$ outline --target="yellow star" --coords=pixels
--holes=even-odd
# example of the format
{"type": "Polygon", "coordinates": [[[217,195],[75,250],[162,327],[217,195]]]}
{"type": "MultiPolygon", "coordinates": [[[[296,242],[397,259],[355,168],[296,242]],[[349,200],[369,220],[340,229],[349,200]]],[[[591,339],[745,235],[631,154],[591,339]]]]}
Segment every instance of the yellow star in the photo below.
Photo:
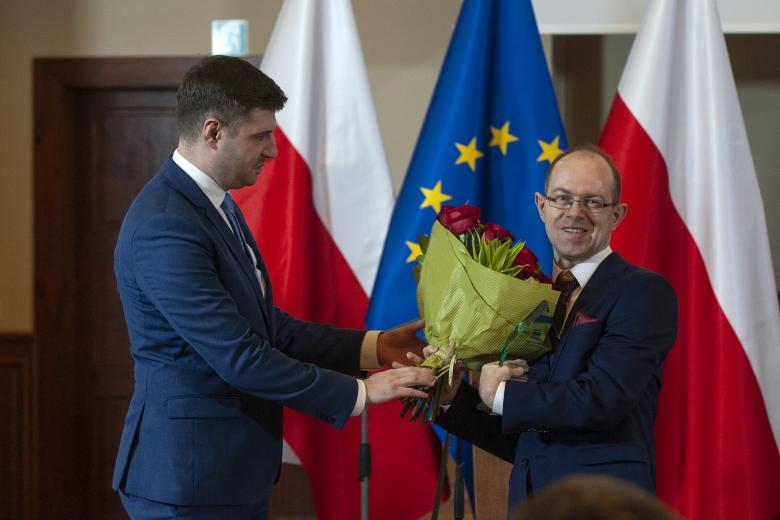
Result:
{"type": "Polygon", "coordinates": [[[406,260],[406,264],[412,262],[416,259],[423,254],[420,245],[416,243],[409,241],[405,241],[406,244],[410,251],[410,253],[406,260]]]}
{"type": "Polygon", "coordinates": [[[476,145],[476,137],[473,137],[467,146],[456,142],[455,145],[461,154],[455,162],[456,165],[464,163],[468,163],[469,166],[472,172],[476,170],[476,160],[484,155],[481,151],[477,150],[476,145]]]}
{"type": "Polygon", "coordinates": [[[425,198],[420,207],[421,209],[427,207],[432,207],[438,215],[440,211],[442,202],[452,199],[452,197],[441,192],[442,186],[442,182],[440,179],[432,189],[421,187],[419,187],[425,198]]]}
{"type": "Polygon", "coordinates": [[[559,146],[559,136],[556,136],[552,142],[548,143],[538,139],[538,143],[542,150],[542,153],[538,157],[536,162],[539,162],[546,160],[550,163],[554,161],[557,156],[563,153],[559,146]]]}
{"type": "Polygon", "coordinates": [[[499,147],[503,155],[506,155],[507,144],[513,142],[518,141],[517,137],[509,133],[509,127],[510,123],[508,120],[500,129],[490,126],[490,128],[492,135],[492,139],[489,144],[490,147],[497,146],[499,147]]]}

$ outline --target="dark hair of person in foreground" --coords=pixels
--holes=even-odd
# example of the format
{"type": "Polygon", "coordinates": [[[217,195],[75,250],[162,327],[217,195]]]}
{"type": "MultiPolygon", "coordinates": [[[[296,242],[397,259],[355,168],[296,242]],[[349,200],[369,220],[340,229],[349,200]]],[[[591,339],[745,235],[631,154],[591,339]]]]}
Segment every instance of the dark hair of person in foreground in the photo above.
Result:
{"type": "Polygon", "coordinates": [[[513,520],[681,520],[678,516],[653,495],[635,485],[603,475],[572,475],[561,480],[521,503],[510,512],[509,518],[513,520]]]}

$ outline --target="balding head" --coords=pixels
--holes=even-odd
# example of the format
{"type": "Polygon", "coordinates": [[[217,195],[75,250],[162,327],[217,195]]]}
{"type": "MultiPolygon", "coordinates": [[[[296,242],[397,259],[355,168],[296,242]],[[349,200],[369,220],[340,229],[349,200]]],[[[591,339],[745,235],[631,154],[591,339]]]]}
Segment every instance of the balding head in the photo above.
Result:
{"type": "Polygon", "coordinates": [[[571,156],[579,156],[583,158],[592,157],[596,162],[603,161],[604,165],[609,169],[612,175],[613,186],[611,190],[612,196],[612,202],[619,202],[621,194],[621,178],[619,173],[610,156],[600,148],[594,145],[583,145],[570,148],[553,160],[548,169],[545,177],[544,190],[545,194],[549,192],[550,179],[559,163],[566,160],[571,156]]]}

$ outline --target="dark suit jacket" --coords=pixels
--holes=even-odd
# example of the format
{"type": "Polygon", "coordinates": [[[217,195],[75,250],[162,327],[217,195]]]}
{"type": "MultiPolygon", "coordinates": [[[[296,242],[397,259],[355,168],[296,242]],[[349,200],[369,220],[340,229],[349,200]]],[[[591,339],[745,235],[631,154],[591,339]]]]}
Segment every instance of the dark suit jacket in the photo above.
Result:
{"type": "MultiPolygon", "coordinates": [[[[115,251],[115,273],[131,341],[131,353],[135,363],[135,387],[121,439],[113,480],[114,489],[161,502],[186,505],[230,505],[256,502],[267,492],[278,474],[282,448],[282,406],[287,406],[341,428],[347,421],[357,398],[355,379],[332,370],[358,374],[360,345],[365,331],[337,329],[298,321],[274,307],[270,282],[263,297],[253,267],[224,220],[195,182],[170,159],[139,193],[124,219],[115,251]]],[[[242,221],[243,230],[259,261],[265,280],[269,280],[253,237],[242,221]]]]}
{"type": "Polygon", "coordinates": [[[490,415],[475,409],[480,400],[477,391],[463,384],[450,408],[438,421],[443,427],[514,464],[510,481],[510,507],[523,499],[529,491],[538,490],[566,475],[574,473],[600,473],[623,479],[654,492],[655,480],[655,451],[652,429],[656,414],[663,362],[676,337],[677,305],[674,291],[665,279],[654,273],[629,264],[616,253],[611,253],[599,266],[581,292],[569,314],[564,332],[554,352],[541,358],[531,366],[528,383],[513,381],[506,382],[502,417],[490,415]],[[573,325],[579,312],[586,317],[585,323],[573,325]]]}

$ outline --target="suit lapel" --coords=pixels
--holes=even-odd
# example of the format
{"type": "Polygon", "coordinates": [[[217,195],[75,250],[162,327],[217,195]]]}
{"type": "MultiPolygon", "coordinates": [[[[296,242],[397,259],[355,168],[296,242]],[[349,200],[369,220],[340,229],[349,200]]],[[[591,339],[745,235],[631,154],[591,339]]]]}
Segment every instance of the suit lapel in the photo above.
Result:
{"type": "MultiPolygon", "coordinates": [[[[274,307],[272,290],[270,277],[254,237],[245,220],[241,211],[239,209],[238,216],[239,222],[245,237],[254,254],[263,277],[265,285],[265,297],[264,302],[267,309],[270,312],[274,307]]],[[[270,325],[273,322],[269,321],[270,325]]]]}
{"type": "Polygon", "coordinates": [[[551,357],[551,363],[548,380],[552,377],[559,360],[563,354],[568,340],[572,332],[572,323],[577,313],[584,309],[589,309],[602,300],[604,294],[609,288],[617,273],[625,267],[626,263],[618,253],[613,252],[603,260],[579,294],[566,319],[564,326],[564,332],[556,346],[556,350],[551,357]]]}
{"type": "MultiPolygon", "coordinates": [[[[217,231],[236,260],[240,268],[254,292],[265,320],[270,323],[266,301],[262,295],[256,275],[250,259],[240,246],[239,242],[224,220],[208,198],[199,187],[170,157],[163,168],[163,173],[170,186],[183,194],[197,207],[217,231]]],[[[240,219],[246,236],[252,236],[248,232],[241,216],[240,219]]],[[[268,279],[263,267],[262,269],[264,276],[268,279]]]]}
{"type": "MultiPolygon", "coordinates": [[[[212,205],[209,211],[207,207],[207,216],[211,222],[218,231],[239,265],[247,280],[253,290],[267,322],[268,322],[268,315],[266,306],[255,270],[251,260],[241,246],[240,242],[230,229],[221,216],[212,205]]],[[[243,229],[245,236],[247,235],[247,230],[243,229]]]]}

